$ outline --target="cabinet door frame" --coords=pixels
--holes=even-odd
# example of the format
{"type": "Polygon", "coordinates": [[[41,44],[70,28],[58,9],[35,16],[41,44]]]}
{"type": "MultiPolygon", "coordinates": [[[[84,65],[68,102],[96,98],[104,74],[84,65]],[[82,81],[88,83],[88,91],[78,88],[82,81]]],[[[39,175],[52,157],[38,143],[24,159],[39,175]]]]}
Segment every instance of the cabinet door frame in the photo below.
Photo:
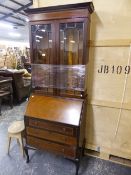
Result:
{"type": "Polygon", "coordinates": [[[89,24],[89,19],[87,18],[68,18],[66,19],[57,20],[55,21],[56,27],[56,42],[57,58],[57,63],[59,66],[60,62],[60,41],[59,43],[60,39],[60,35],[59,34],[60,28],[59,28],[61,23],[68,23],[83,22],[84,24],[83,32],[84,34],[84,38],[87,38],[83,40],[83,54],[82,65],[86,65],[88,61],[87,58],[88,58],[89,50],[86,49],[88,49],[87,47],[87,43],[88,45],[87,41],[89,37],[89,31],[90,25],[89,27],[90,22],[89,24]]]}
{"type": "MultiPolygon", "coordinates": [[[[65,19],[52,20],[44,21],[38,21],[30,22],[30,36],[31,54],[31,60],[32,64],[35,64],[35,60],[33,54],[33,40],[31,28],[32,25],[38,25],[47,24],[51,24],[52,32],[52,49],[53,61],[52,61],[54,65],[60,65],[60,32],[60,24],[63,23],[69,23],[82,22],[84,24],[83,33],[84,37],[83,44],[83,52],[82,65],[86,65],[87,63],[88,54],[87,56],[88,51],[87,42],[89,35],[89,31],[86,31],[91,27],[87,26],[89,25],[89,19],[87,18],[69,18],[65,19]]],[[[55,95],[60,95],[60,89],[58,89],[54,88],[53,93],[55,95]]],[[[54,84],[56,83],[54,79],[54,84]]],[[[75,94],[71,96],[74,96],[75,98],[75,94]]],[[[66,94],[67,96],[69,95],[67,94],[66,94]]]]}
{"type": "Polygon", "coordinates": [[[59,65],[60,63],[60,41],[59,43],[60,39],[59,30],[60,23],[64,23],[79,22],[83,22],[84,24],[84,29],[83,31],[85,40],[84,38],[83,43],[83,57],[82,64],[85,65],[87,64],[88,60],[87,60],[89,52],[88,50],[87,43],[88,45],[87,41],[89,37],[89,35],[90,23],[88,18],[66,18],[68,19],[52,20],[44,21],[40,21],[30,22],[30,43],[31,53],[30,51],[31,59],[31,63],[35,63],[33,57],[33,41],[31,29],[31,26],[34,25],[51,24],[52,32],[52,51],[53,57],[56,59],[53,59],[53,64],[59,65]]]}
{"type": "MultiPolygon", "coordinates": [[[[31,28],[33,25],[40,25],[47,24],[51,24],[52,32],[52,52],[53,58],[55,56],[56,58],[55,54],[56,56],[55,47],[55,35],[54,35],[56,28],[55,30],[55,25],[54,21],[48,20],[50,21],[40,21],[30,22],[29,25],[29,29],[30,27],[29,32],[30,46],[31,50],[30,48],[31,62],[33,64],[35,64],[35,61],[33,51],[33,40],[31,28]]],[[[53,59],[53,64],[55,64],[55,60],[53,59]]]]}

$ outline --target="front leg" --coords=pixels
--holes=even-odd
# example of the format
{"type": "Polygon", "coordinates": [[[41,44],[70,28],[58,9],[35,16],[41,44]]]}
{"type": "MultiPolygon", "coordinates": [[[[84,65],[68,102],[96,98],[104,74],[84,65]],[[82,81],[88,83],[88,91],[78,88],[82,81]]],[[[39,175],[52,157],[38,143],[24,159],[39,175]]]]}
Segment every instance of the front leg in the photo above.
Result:
{"type": "Polygon", "coordinates": [[[76,169],[76,174],[74,175],[78,175],[78,174],[80,163],[80,159],[78,159],[75,161],[76,169]]]}
{"type": "Polygon", "coordinates": [[[24,148],[26,156],[27,160],[26,158],[26,163],[29,163],[29,159],[28,148],[26,145],[24,148]]]}

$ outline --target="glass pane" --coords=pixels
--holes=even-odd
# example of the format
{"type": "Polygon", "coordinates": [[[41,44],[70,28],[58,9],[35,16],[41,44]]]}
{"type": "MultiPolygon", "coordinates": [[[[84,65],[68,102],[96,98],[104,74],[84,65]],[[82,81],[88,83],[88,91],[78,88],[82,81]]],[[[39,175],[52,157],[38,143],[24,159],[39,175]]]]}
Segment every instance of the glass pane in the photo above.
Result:
{"type": "Polygon", "coordinates": [[[32,85],[33,89],[47,88],[50,89],[68,90],[80,91],[84,91],[85,72],[85,65],[61,65],[37,64],[33,64],[32,67],[32,85]],[[69,77],[71,78],[68,78],[69,77]]]}
{"type": "Polygon", "coordinates": [[[83,62],[83,33],[84,23],[82,22],[74,22],[72,23],[61,23],[60,26],[60,64],[74,65],[78,64],[82,64],[83,62]]]}
{"type": "Polygon", "coordinates": [[[32,45],[33,49],[33,57],[34,63],[43,64],[51,64],[53,59],[52,56],[53,58],[52,49],[52,37],[51,24],[44,24],[40,25],[32,25],[31,27],[33,43],[32,45]]]}

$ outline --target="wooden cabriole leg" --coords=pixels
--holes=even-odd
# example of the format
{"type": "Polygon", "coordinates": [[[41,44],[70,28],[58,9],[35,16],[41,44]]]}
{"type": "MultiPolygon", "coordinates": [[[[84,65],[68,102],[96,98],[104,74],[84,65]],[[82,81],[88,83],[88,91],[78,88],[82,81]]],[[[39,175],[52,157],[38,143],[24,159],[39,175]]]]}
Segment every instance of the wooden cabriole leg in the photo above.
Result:
{"type": "Polygon", "coordinates": [[[29,159],[28,148],[29,147],[25,146],[24,149],[26,156],[26,163],[29,163],[29,159]]]}
{"type": "Polygon", "coordinates": [[[29,163],[29,158],[28,149],[35,150],[36,150],[36,148],[28,146],[27,144],[25,147],[24,145],[24,149],[26,156],[27,160],[26,158],[26,163],[29,163]]]}
{"type": "Polygon", "coordinates": [[[70,161],[72,161],[75,165],[76,166],[76,170],[75,175],[78,175],[78,173],[80,165],[80,159],[81,161],[80,157],[76,158],[77,159],[72,159],[64,157],[70,161]]]}
{"type": "Polygon", "coordinates": [[[80,163],[80,159],[76,159],[75,163],[76,167],[76,174],[74,175],[78,175],[78,174],[80,163]]]}
{"type": "Polygon", "coordinates": [[[75,161],[76,169],[76,175],[78,175],[78,173],[80,165],[81,160],[84,155],[85,144],[85,140],[84,138],[83,143],[81,148],[78,149],[80,149],[80,153],[78,157],[75,161]]]}

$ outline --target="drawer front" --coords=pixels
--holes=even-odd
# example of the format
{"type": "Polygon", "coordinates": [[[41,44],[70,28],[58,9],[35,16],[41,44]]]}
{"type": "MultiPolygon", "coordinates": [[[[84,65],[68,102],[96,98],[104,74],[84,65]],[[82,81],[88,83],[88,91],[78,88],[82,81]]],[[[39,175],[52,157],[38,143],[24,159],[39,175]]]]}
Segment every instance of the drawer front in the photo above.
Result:
{"type": "Polygon", "coordinates": [[[58,132],[63,134],[72,136],[76,136],[76,129],[72,127],[70,127],[60,124],[59,125],[57,124],[44,121],[34,120],[36,119],[32,120],[34,119],[29,119],[29,126],[40,128],[45,129],[52,131],[58,132]]]}
{"type": "Polygon", "coordinates": [[[44,130],[35,128],[27,127],[26,128],[27,135],[29,135],[37,137],[48,140],[57,142],[65,144],[70,145],[76,146],[77,144],[77,138],[75,137],[68,136],[53,132],[53,131],[44,130]]]}
{"type": "Polygon", "coordinates": [[[42,149],[54,152],[58,154],[62,155],[66,157],[72,158],[76,158],[76,148],[74,147],[63,145],[55,143],[48,141],[47,141],[40,139],[30,136],[27,136],[27,144],[28,144],[33,147],[40,149],[42,149]]]}

